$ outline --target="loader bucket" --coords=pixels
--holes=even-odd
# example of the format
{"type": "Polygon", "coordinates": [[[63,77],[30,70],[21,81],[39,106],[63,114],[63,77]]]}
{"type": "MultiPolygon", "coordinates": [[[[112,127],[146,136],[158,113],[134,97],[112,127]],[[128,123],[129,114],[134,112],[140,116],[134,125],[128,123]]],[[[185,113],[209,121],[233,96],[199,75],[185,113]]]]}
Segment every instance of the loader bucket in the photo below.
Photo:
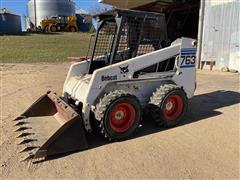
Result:
{"type": "Polygon", "coordinates": [[[22,162],[23,161],[31,159],[43,158],[48,156],[79,150],[86,149],[88,146],[83,127],[82,123],[82,119],[80,115],[71,107],[55,94],[51,92],[49,92],[41,97],[25,112],[20,116],[14,120],[16,124],[14,125],[17,127],[16,132],[18,133],[17,137],[19,140],[18,145],[22,146],[20,152],[26,155],[22,158],[22,162]]]}

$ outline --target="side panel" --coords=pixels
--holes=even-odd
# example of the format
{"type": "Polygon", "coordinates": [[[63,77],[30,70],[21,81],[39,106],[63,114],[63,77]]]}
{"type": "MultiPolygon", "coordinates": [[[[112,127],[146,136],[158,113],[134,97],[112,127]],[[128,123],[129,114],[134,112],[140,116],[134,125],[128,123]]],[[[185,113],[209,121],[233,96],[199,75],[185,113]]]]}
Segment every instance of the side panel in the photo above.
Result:
{"type": "Polygon", "coordinates": [[[89,69],[90,63],[89,61],[83,61],[81,62],[72,64],[69,70],[64,84],[63,93],[65,92],[67,84],[71,77],[77,76],[81,76],[87,74],[89,69]]]}
{"type": "Polygon", "coordinates": [[[150,99],[150,98],[156,90],[158,88],[163,84],[172,82],[170,77],[169,79],[163,78],[159,78],[157,79],[146,79],[134,81],[120,82],[113,83],[108,85],[104,90],[104,92],[102,95],[105,93],[113,91],[117,89],[123,90],[132,94],[136,96],[140,102],[143,108],[147,105],[150,99]]]}
{"type": "Polygon", "coordinates": [[[177,63],[178,68],[178,72],[176,74],[173,78],[173,81],[179,86],[183,87],[183,88],[187,94],[188,98],[191,98],[194,94],[196,86],[196,45],[194,44],[194,40],[193,40],[186,38],[182,38],[182,42],[181,49],[179,57],[180,57],[177,63]]]}

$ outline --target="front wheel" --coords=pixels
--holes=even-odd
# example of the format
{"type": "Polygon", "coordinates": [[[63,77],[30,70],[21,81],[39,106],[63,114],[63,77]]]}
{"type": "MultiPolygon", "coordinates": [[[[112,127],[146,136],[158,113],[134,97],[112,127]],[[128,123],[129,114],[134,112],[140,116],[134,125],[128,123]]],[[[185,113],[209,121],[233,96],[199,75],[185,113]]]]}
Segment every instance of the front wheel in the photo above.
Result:
{"type": "Polygon", "coordinates": [[[94,112],[95,118],[97,122],[96,123],[101,134],[103,134],[105,138],[109,139],[110,140],[120,140],[125,139],[133,134],[134,132],[138,127],[140,123],[141,119],[141,106],[137,98],[136,97],[125,92],[120,90],[112,92],[111,92],[103,97],[96,106],[96,108],[94,112]]]}
{"type": "Polygon", "coordinates": [[[46,26],[43,31],[44,32],[49,32],[49,26],[46,26]]]}
{"type": "Polygon", "coordinates": [[[149,104],[151,115],[153,119],[158,125],[162,125],[165,127],[169,128],[175,126],[180,123],[184,116],[187,110],[188,105],[188,101],[187,97],[185,93],[182,89],[177,86],[173,84],[164,84],[166,85],[162,85],[159,89],[158,88],[151,98],[149,104]]]}

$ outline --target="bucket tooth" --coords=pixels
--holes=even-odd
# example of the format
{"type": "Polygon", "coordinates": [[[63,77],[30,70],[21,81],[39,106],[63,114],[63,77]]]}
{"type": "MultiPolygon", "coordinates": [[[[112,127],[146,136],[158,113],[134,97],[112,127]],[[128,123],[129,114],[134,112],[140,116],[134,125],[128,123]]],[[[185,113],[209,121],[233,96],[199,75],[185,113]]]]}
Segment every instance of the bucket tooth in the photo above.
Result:
{"type": "Polygon", "coordinates": [[[19,126],[29,123],[25,121],[20,121],[20,120],[13,126],[19,126]]]}
{"type": "Polygon", "coordinates": [[[34,154],[29,154],[27,155],[20,160],[20,162],[24,162],[29,160],[34,159],[34,154]]]}
{"type": "Polygon", "coordinates": [[[18,121],[24,119],[26,119],[26,116],[20,116],[15,119],[12,121],[18,121]]]}
{"type": "Polygon", "coordinates": [[[22,153],[34,150],[35,149],[39,148],[39,146],[35,146],[32,145],[28,146],[27,146],[19,151],[18,153],[22,153]]]}
{"type": "Polygon", "coordinates": [[[26,119],[28,117],[24,116],[20,116],[15,119],[14,120],[14,121],[23,120],[21,119],[26,119]]]}
{"type": "Polygon", "coordinates": [[[14,131],[16,132],[23,131],[28,129],[32,129],[33,128],[29,127],[21,126],[23,127],[19,127],[19,128],[14,131]]]}
{"type": "Polygon", "coordinates": [[[31,142],[38,141],[36,139],[32,139],[28,138],[30,139],[27,138],[25,139],[24,139],[17,144],[19,145],[26,144],[31,142]]]}
{"type": "Polygon", "coordinates": [[[21,133],[16,136],[16,138],[20,138],[25,137],[30,135],[34,135],[34,133],[24,132],[21,133]]]}
{"type": "Polygon", "coordinates": [[[22,162],[35,159],[36,158],[35,155],[38,149],[35,148],[29,151],[21,152],[23,153],[20,153],[24,155],[22,157],[24,158],[21,158],[20,162],[22,162]]]}

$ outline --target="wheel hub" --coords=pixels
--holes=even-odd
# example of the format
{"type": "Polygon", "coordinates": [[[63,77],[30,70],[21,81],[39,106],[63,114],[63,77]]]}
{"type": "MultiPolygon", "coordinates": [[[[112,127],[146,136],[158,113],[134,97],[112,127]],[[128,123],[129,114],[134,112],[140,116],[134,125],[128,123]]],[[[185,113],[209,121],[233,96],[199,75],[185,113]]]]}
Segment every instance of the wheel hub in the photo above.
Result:
{"type": "Polygon", "coordinates": [[[171,121],[177,120],[179,116],[180,116],[183,110],[183,101],[181,97],[177,95],[173,95],[169,97],[168,98],[163,111],[164,112],[164,116],[169,120],[173,120],[171,121]]]}
{"type": "Polygon", "coordinates": [[[116,112],[115,115],[115,119],[120,121],[121,120],[124,118],[124,112],[121,110],[120,110],[116,112]]]}
{"type": "Polygon", "coordinates": [[[172,101],[168,101],[166,105],[166,110],[170,111],[171,110],[173,109],[174,105],[172,101]]]}
{"type": "Polygon", "coordinates": [[[112,110],[110,114],[110,125],[113,130],[117,132],[123,132],[128,130],[132,125],[136,117],[136,113],[134,107],[130,103],[124,102],[116,105],[112,110]]]}

